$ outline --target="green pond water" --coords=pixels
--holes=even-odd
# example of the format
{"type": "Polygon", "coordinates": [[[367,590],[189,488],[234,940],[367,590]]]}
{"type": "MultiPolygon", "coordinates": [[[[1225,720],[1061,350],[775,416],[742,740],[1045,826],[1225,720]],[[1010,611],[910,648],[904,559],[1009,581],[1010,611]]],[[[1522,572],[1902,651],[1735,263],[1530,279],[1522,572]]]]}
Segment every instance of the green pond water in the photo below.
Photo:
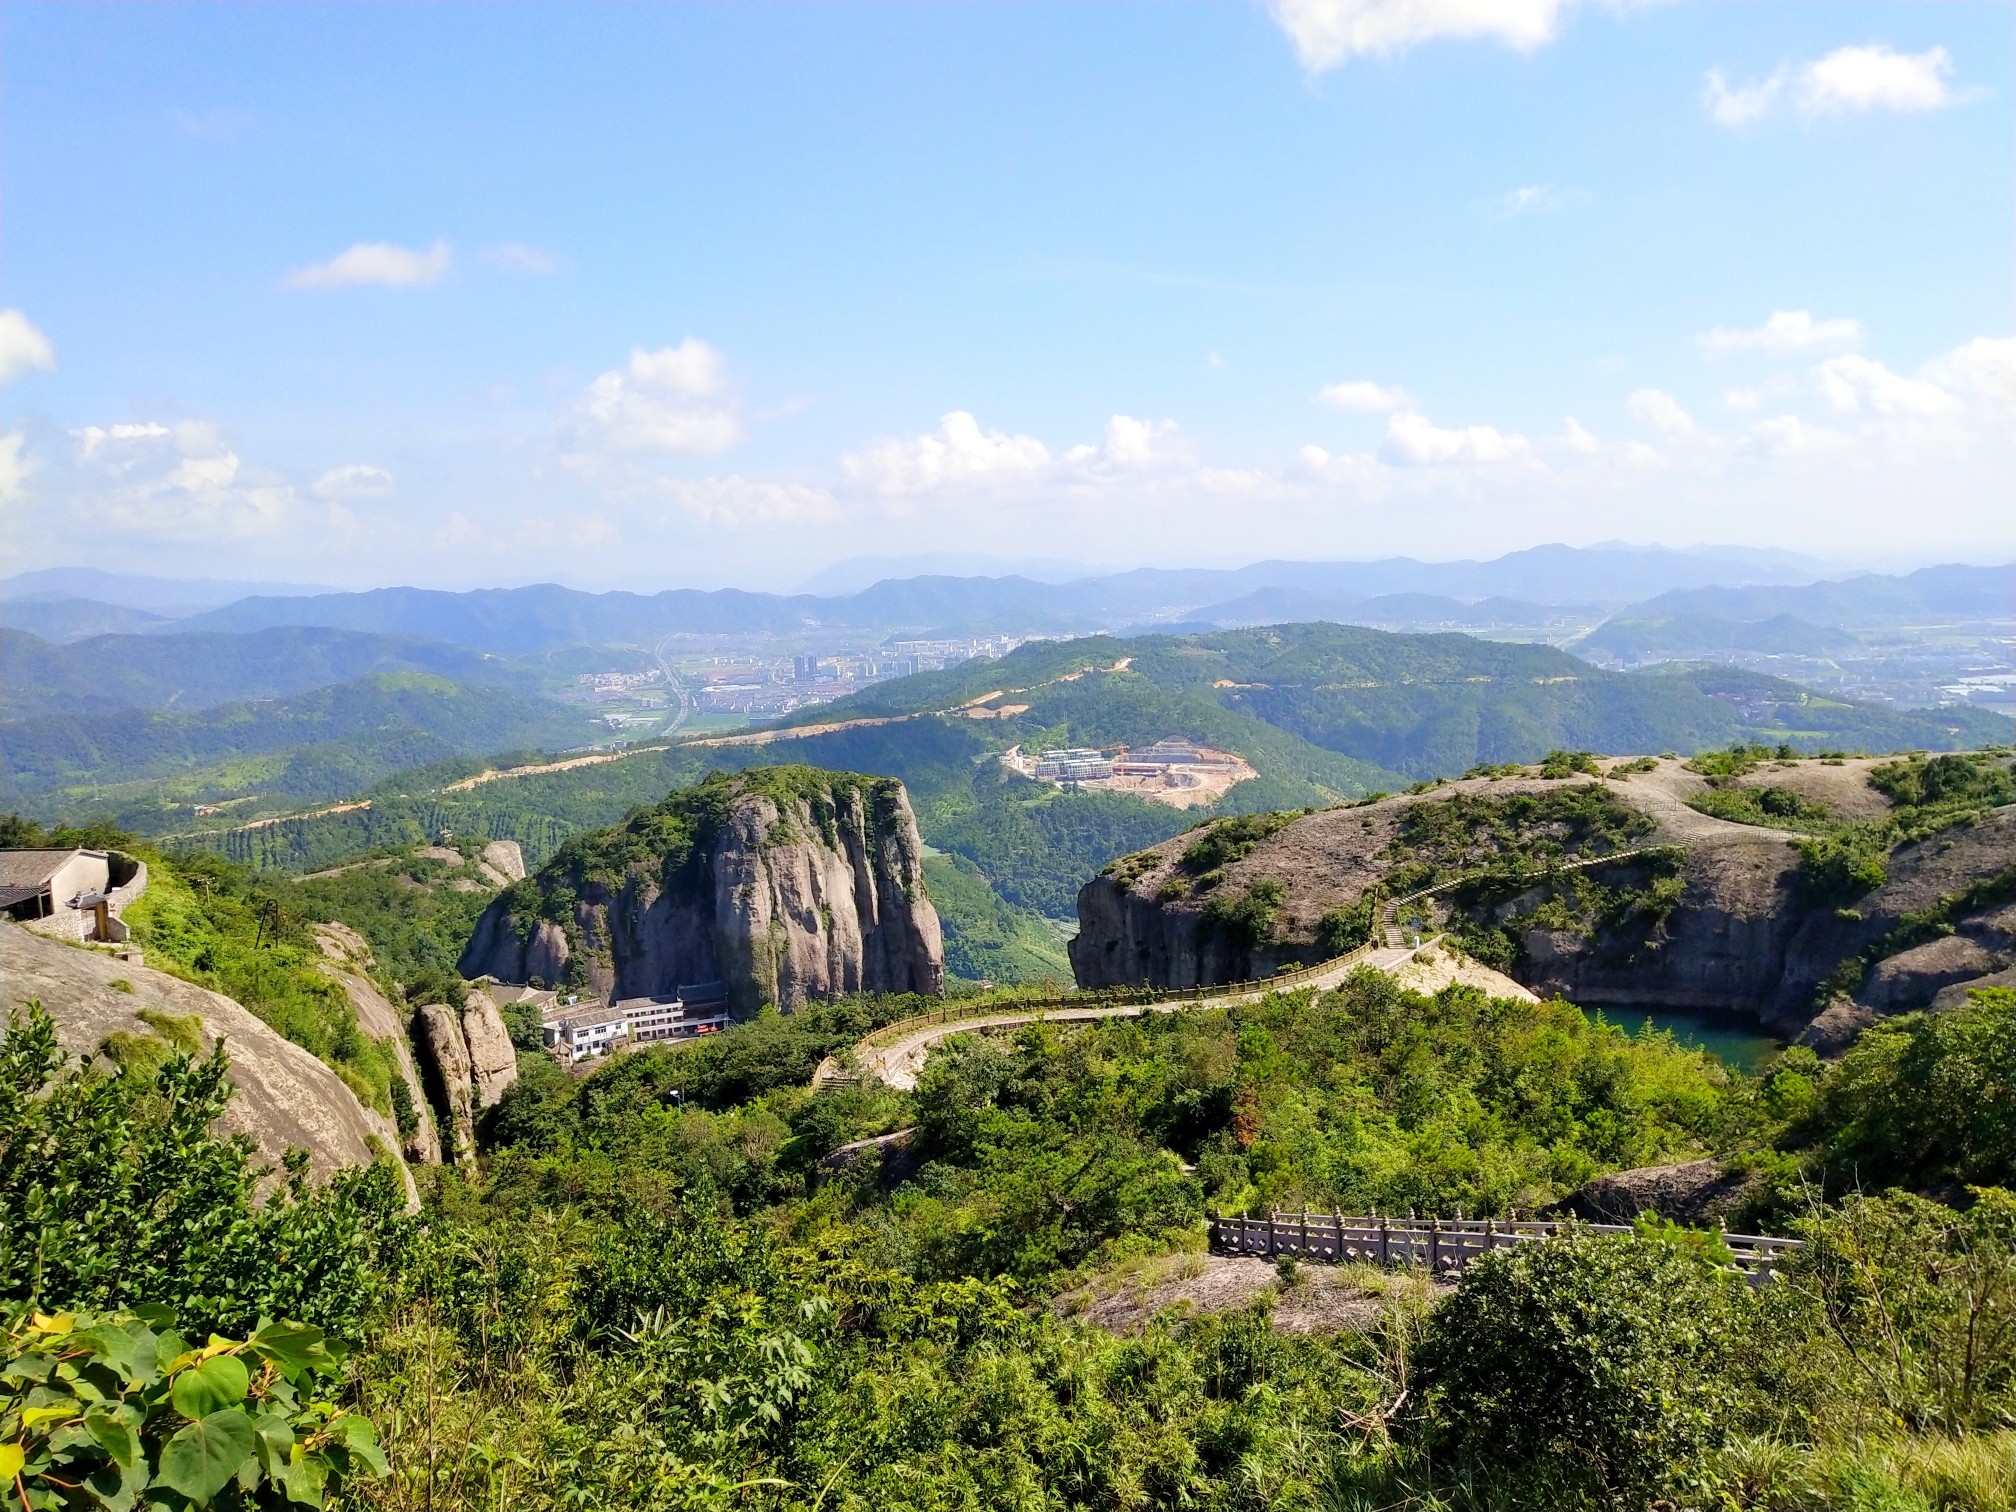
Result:
{"type": "Polygon", "coordinates": [[[1782,1042],[1739,1018],[1697,1010],[1653,1007],[1615,1007],[1583,1010],[1594,1020],[1600,1010],[1603,1020],[1635,1036],[1670,1031],[1681,1044],[1717,1055],[1730,1069],[1753,1075],[1761,1064],[1782,1048],[1782,1042]]]}

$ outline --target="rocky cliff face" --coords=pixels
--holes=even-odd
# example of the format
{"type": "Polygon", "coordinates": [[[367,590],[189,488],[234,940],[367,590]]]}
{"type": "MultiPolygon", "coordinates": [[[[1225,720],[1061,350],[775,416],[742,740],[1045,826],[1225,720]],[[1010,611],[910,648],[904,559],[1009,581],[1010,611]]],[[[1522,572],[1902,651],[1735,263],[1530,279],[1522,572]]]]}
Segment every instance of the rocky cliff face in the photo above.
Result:
{"type": "Polygon", "coordinates": [[[364,1107],[334,1072],[306,1050],[282,1038],[238,1002],[160,972],[42,938],[11,923],[0,923],[0,989],[7,1010],[37,998],[54,1022],[60,1042],[72,1054],[95,1054],[111,1035],[158,1036],[159,1030],[140,1017],[143,1012],[199,1021],[202,1054],[225,1040],[235,1094],[217,1123],[219,1132],[250,1134],[263,1160],[277,1170],[290,1146],[308,1150],[312,1176],[322,1181],[340,1167],[366,1164],[399,1148],[399,1135],[391,1121],[364,1107]]]}
{"type": "MultiPolygon", "coordinates": [[[[1843,980],[1844,963],[1890,949],[1902,924],[2005,872],[2016,853],[2016,809],[2005,807],[1893,851],[1882,886],[1850,900],[1821,895],[1803,875],[1795,835],[1700,814],[1685,803],[1708,785],[1672,761],[1619,781],[1468,780],[1417,795],[1292,817],[1277,828],[1193,832],[1115,864],[1081,890],[1072,965],[1081,987],[1134,984],[1176,987],[1266,976],[1283,962],[1322,959],[1323,916],[1356,908],[1376,884],[1402,894],[1420,885],[1427,858],[1454,875],[1513,854],[1568,850],[1600,834],[1587,853],[1665,845],[1664,853],[1593,867],[1558,885],[1444,896],[1428,907],[1429,928],[1498,932],[1504,970],[1533,991],[1593,1005],[1701,1008],[1749,1018],[1790,1037],[1807,1030],[1822,1050],[1835,1050],[1875,1016],[1948,1002],[1970,982],[1996,980],[2016,962],[2016,907],[1992,897],[1952,912],[1943,935],[1877,959],[1848,997],[1815,1023],[1823,983],[1843,980]]],[[[1870,762],[1802,763],[1762,775],[1849,820],[1880,815],[1889,804],[1866,780],[1870,762]]]]}
{"type": "Polygon", "coordinates": [[[401,1015],[364,974],[372,966],[369,945],[356,931],[340,923],[323,923],[312,926],[314,937],[356,1012],[360,1029],[371,1038],[392,1046],[408,1101],[417,1123],[401,1144],[406,1160],[423,1164],[441,1164],[443,1152],[435,1120],[401,1015]]]}
{"type": "Polygon", "coordinates": [[[471,992],[462,1011],[445,1004],[423,1005],[414,1016],[413,1031],[430,1071],[429,1101],[441,1113],[446,1155],[459,1162],[473,1161],[476,1151],[476,1122],[482,1112],[495,1105],[517,1078],[516,1052],[495,1003],[485,993],[471,992]]]}
{"type": "Polygon", "coordinates": [[[582,986],[617,998],[674,993],[683,985],[720,980],[739,1014],[768,1003],[788,1011],[811,1000],[859,992],[942,992],[943,952],[939,921],[925,891],[916,821],[900,782],[795,766],[716,776],[611,830],[575,838],[534,878],[507,891],[485,912],[459,965],[464,976],[582,986]]]}

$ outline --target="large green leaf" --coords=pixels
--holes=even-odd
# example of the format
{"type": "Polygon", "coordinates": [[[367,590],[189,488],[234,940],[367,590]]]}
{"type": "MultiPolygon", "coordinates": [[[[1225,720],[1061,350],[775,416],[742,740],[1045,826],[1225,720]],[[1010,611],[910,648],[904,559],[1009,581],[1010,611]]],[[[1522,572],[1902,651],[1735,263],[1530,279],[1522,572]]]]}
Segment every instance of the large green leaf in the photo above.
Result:
{"type": "Polygon", "coordinates": [[[129,1468],[141,1462],[142,1452],[138,1436],[130,1425],[108,1412],[94,1409],[85,1417],[85,1426],[93,1439],[121,1468],[129,1468]]]}
{"type": "Polygon", "coordinates": [[[170,1439],[161,1452],[158,1481],[188,1497],[199,1506],[208,1504],[255,1451],[256,1435],[251,1421],[243,1411],[235,1407],[212,1413],[182,1429],[170,1439]]]}
{"type": "Polygon", "coordinates": [[[308,1454],[291,1462],[280,1479],[290,1501],[320,1509],[324,1504],[324,1488],[330,1469],[328,1458],[318,1454],[308,1454]]]}
{"type": "Polygon", "coordinates": [[[301,1323],[265,1321],[248,1342],[252,1349],[293,1378],[304,1369],[333,1369],[335,1362],[329,1350],[322,1330],[301,1323]]]}
{"type": "Polygon", "coordinates": [[[158,1363],[156,1336],[141,1323],[122,1325],[106,1323],[81,1331],[77,1340],[88,1345],[99,1359],[116,1371],[128,1385],[146,1386],[153,1383],[158,1363]]]}
{"type": "Polygon", "coordinates": [[[244,1400],[249,1383],[249,1373],[241,1361],[231,1355],[218,1355],[185,1370],[176,1377],[170,1392],[173,1407],[186,1419],[199,1420],[228,1407],[235,1407],[244,1400]]]}

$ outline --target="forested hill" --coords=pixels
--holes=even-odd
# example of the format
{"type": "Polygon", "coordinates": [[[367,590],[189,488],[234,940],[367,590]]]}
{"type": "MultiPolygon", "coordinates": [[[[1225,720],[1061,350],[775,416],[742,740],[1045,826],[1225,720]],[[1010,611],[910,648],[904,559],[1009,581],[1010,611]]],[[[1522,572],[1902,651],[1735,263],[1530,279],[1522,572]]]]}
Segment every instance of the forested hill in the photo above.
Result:
{"type": "Polygon", "coordinates": [[[793,716],[800,725],[948,709],[996,691],[999,704],[1030,703],[1030,712],[1001,728],[1042,730],[1062,704],[1089,710],[1071,729],[1088,744],[1112,740],[1088,714],[1103,702],[1151,688],[1253,717],[1321,748],[1419,779],[1458,774],[1476,764],[1536,760],[1552,748],[1580,749],[1612,754],[1702,750],[1742,741],[1789,742],[1804,749],[1948,749],[2005,742],[2016,732],[2007,718],[1964,707],[1901,711],[1825,698],[1784,680],[1725,668],[1673,667],[1638,673],[1608,672],[1551,647],[1478,640],[1461,634],[1405,635],[1317,622],[1194,636],[1099,637],[1027,644],[1005,658],[876,685],[849,699],[793,716]]]}
{"type": "MultiPolygon", "coordinates": [[[[379,673],[283,699],[234,703],[193,712],[130,709],[106,713],[57,714],[7,725],[3,767],[10,806],[45,817],[113,817],[129,827],[157,833],[154,812],[178,813],[186,824],[188,801],[217,802],[255,793],[285,808],[351,797],[393,772],[457,756],[511,749],[565,747],[592,739],[594,728],[583,711],[493,688],[471,687],[426,673],[379,673]]],[[[232,809],[236,823],[261,810],[232,809]]]]}
{"type": "MultiPolygon", "coordinates": [[[[0,716],[11,723],[56,714],[89,714],[125,709],[172,709],[185,713],[235,701],[282,698],[381,672],[427,672],[468,684],[504,687],[521,694],[533,693],[548,669],[469,648],[411,636],[375,634],[310,626],[278,626],[256,633],[107,634],[59,646],[19,629],[0,629],[0,716]]],[[[607,653],[595,665],[615,660],[607,653]]]]}

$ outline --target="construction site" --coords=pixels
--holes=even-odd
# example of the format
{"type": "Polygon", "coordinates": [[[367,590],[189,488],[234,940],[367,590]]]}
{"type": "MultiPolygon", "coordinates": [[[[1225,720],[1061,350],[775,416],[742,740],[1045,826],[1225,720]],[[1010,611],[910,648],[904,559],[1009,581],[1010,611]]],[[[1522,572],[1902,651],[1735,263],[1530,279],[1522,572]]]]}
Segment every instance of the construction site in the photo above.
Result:
{"type": "Polygon", "coordinates": [[[1171,736],[1141,748],[1069,748],[1026,753],[1018,744],[1000,757],[1006,767],[1029,779],[1090,790],[1126,792],[1179,809],[1212,805],[1238,783],[1258,776],[1254,768],[1239,756],[1171,736]]]}

